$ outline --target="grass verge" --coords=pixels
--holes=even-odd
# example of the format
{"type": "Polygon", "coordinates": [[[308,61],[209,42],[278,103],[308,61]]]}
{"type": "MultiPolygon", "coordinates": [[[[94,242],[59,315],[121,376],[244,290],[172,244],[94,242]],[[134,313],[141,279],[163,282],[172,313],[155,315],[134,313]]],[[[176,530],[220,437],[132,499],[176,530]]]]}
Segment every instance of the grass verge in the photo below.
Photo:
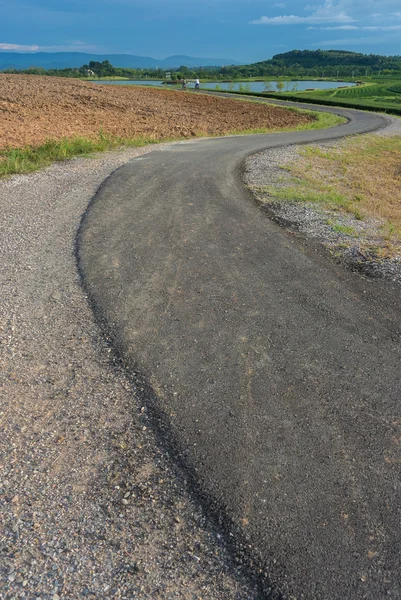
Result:
{"type": "Polygon", "coordinates": [[[0,177],[20,173],[29,173],[48,166],[55,162],[63,161],[69,159],[80,156],[87,156],[94,153],[107,151],[123,147],[139,147],[151,144],[158,143],[159,140],[148,138],[140,137],[129,139],[113,138],[107,137],[100,133],[98,139],[94,140],[80,137],[72,138],[64,138],[58,141],[50,140],[44,144],[36,147],[30,146],[22,148],[15,148],[0,150],[0,177]]]}
{"type": "MultiPolygon", "coordinates": [[[[0,151],[0,177],[16,174],[33,172],[57,162],[80,156],[87,156],[95,153],[108,151],[119,148],[139,147],[176,140],[172,139],[160,139],[148,137],[123,138],[106,136],[100,131],[98,138],[94,140],[81,137],[71,138],[64,138],[60,140],[50,140],[39,146],[29,146],[21,148],[7,148],[0,151]]],[[[301,111],[291,108],[290,110],[307,113],[314,116],[314,120],[308,124],[301,125],[295,129],[253,129],[237,131],[230,131],[225,135],[253,134],[258,133],[273,133],[294,130],[322,129],[335,126],[345,121],[340,117],[326,113],[307,111],[301,111]]]]}
{"type": "MultiPolygon", "coordinates": [[[[291,176],[287,184],[281,187],[270,186],[268,194],[272,199],[281,202],[299,202],[317,205],[332,215],[337,213],[340,216],[348,215],[350,219],[349,225],[340,224],[332,217],[330,223],[333,230],[352,237],[354,228],[352,222],[374,223],[374,238],[370,229],[370,242],[364,246],[379,257],[388,257],[401,254],[401,137],[382,137],[370,135],[349,139],[343,142],[339,148],[325,150],[312,146],[300,149],[300,159],[285,167],[291,176]]],[[[358,243],[363,246],[364,242],[361,238],[358,243]]]]}
{"type": "MultiPolygon", "coordinates": [[[[275,133],[293,131],[326,129],[346,123],[346,119],[340,116],[330,113],[316,111],[304,110],[293,107],[284,107],[288,110],[300,114],[306,114],[311,116],[313,120],[306,124],[301,124],[296,127],[283,128],[257,129],[253,129],[237,131],[233,131],[228,134],[232,135],[239,135],[261,133],[275,133]]],[[[253,102],[264,104],[263,101],[255,100],[253,102]]],[[[243,99],[239,101],[249,102],[251,100],[243,99]]],[[[282,106],[276,105],[280,108],[284,108],[282,106]]]]}

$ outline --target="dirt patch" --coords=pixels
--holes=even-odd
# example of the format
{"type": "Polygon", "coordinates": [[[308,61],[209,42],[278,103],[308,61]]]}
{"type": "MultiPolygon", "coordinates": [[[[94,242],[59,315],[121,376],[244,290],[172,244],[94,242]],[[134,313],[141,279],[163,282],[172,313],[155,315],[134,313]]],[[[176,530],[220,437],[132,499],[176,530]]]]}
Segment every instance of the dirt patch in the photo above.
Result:
{"type": "Polygon", "coordinates": [[[39,145],[49,139],[56,140],[65,137],[83,136],[94,140],[101,130],[107,135],[125,138],[143,136],[161,139],[202,135],[217,135],[236,130],[294,127],[311,122],[313,117],[277,107],[255,103],[248,103],[235,99],[220,98],[199,94],[132,86],[104,86],[76,80],[37,76],[0,74],[0,148],[39,145]]]}

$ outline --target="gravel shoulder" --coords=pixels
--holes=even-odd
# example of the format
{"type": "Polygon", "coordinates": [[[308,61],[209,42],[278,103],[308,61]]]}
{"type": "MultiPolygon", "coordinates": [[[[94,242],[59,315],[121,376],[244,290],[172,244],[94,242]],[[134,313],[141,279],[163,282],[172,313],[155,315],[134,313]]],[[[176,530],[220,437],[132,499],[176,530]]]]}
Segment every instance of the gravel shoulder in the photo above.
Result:
{"type": "MultiPolygon", "coordinates": [[[[360,243],[374,246],[377,242],[376,234],[381,223],[373,219],[360,221],[348,214],[329,211],[311,203],[279,202],[270,196],[265,187],[281,188],[291,184],[291,175],[284,167],[299,160],[302,149],[298,144],[269,150],[252,155],[246,160],[243,177],[245,183],[256,199],[272,219],[288,229],[306,238],[314,240],[326,247],[329,251],[351,268],[359,270],[372,277],[382,277],[401,284],[401,256],[396,256],[390,259],[383,258],[379,259],[374,255],[365,253],[360,243]],[[332,220],[346,229],[350,229],[356,232],[359,238],[336,231],[330,224],[332,220]]],[[[401,119],[389,117],[389,126],[370,134],[385,137],[401,135],[401,119]]],[[[343,139],[312,144],[321,149],[339,148],[346,143],[343,139]]]]}
{"type": "Polygon", "coordinates": [[[36,174],[0,181],[1,226],[0,230],[2,301],[0,308],[1,360],[1,462],[0,599],[118,598],[163,599],[253,599],[259,597],[240,565],[233,564],[220,535],[212,531],[187,491],[185,482],[170,462],[168,454],[153,438],[147,413],[133,387],[121,371],[95,323],[77,276],[74,243],[81,216],[101,182],[116,168],[149,149],[136,149],[62,163],[36,174]]]}

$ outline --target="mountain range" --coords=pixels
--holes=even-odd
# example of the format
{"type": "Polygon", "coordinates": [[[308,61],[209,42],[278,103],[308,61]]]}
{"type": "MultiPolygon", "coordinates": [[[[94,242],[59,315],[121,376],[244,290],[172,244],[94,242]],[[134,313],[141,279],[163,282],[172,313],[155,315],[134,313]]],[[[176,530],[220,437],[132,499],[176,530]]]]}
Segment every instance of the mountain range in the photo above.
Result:
{"type": "Polygon", "coordinates": [[[241,64],[230,59],[216,58],[198,58],[181,55],[172,56],[164,59],[157,59],[127,54],[107,54],[103,55],[74,52],[69,52],[47,53],[43,52],[33,53],[24,53],[0,51],[0,70],[11,68],[20,69],[26,69],[32,67],[41,67],[49,69],[78,68],[92,61],[102,62],[108,60],[114,67],[137,68],[155,68],[159,67],[163,69],[173,68],[177,68],[184,65],[188,67],[236,65],[241,64]]]}

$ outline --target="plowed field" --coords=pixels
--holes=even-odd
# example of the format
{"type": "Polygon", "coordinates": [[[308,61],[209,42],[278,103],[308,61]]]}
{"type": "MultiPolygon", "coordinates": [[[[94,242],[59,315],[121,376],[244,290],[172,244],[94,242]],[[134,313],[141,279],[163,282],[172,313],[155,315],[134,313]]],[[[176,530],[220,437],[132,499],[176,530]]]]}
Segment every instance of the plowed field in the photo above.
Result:
{"type": "Polygon", "coordinates": [[[83,136],[92,139],[98,137],[100,130],[105,134],[125,138],[144,136],[156,139],[222,134],[235,130],[292,127],[310,122],[312,117],[268,105],[244,102],[234,99],[220,98],[188,92],[143,88],[135,86],[103,86],[77,80],[37,76],[0,74],[0,148],[30,145],[36,146],[50,139],[55,140],[65,137],[83,136]]]}

